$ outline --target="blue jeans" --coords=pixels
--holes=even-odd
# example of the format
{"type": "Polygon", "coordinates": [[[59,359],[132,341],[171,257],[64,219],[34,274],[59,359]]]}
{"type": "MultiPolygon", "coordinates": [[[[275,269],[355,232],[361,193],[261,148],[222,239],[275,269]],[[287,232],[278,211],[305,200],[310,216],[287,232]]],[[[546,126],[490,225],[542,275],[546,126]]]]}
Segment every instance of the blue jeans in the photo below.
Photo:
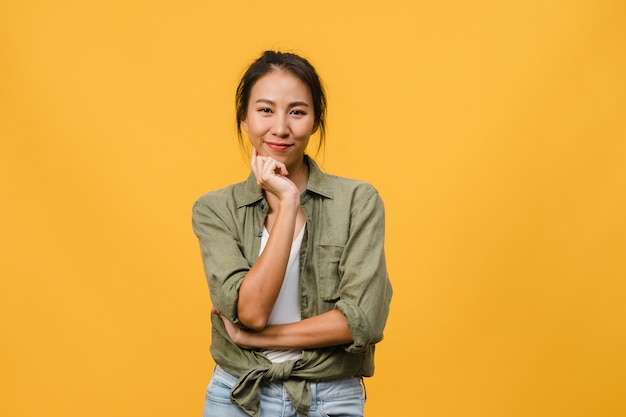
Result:
{"type": "MultiPolygon", "coordinates": [[[[363,417],[365,400],[360,378],[351,378],[343,380],[326,382],[310,383],[312,399],[309,413],[309,417],[363,417]]],[[[238,379],[217,366],[207,389],[203,417],[250,417],[244,411],[230,401],[230,392],[238,379]]],[[[262,384],[261,401],[261,417],[297,417],[298,415],[289,398],[284,386],[280,383],[268,383],[262,384]]]]}

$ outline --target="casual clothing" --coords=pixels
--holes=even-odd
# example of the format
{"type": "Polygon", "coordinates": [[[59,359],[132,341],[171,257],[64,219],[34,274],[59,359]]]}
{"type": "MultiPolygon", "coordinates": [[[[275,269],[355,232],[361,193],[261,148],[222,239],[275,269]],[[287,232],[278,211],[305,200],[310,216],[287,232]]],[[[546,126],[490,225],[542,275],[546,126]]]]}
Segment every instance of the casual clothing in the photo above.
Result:
{"type": "MultiPolygon", "coordinates": [[[[231,392],[231,399],[251,416],[258,416],[261,383],[282,381],[296,410],[305,416],[308,412],[311,400],[311,390],[307,382],[342,380],[348,378],[373,375],[375,344],[382,339],[392,293],[391,285],[387,275],[384,253],[384,206],[376,190],[369,184],[322,173],[314,161],[305,157],[310,169],[306,191],[301,196],[301,204],[307,218],[300,253],[300,306],[302,319],[315,316],[337,308],[346,318],[354,342],[346,345],[303,350],[301,359],[272,364],[260,351],[241,348],[231,341],[220,318],[212,314],[213,326],[211,352],[216,363],[228,373],[240,377],[231,392]]],[[[217,310],[236,325],[244,327],[237,317],[238,290],[247,272],[258,258],[265,219],[268,213],[268,205],[254,175],[250,174],[246,181],[204,195],[195,203],[193,213],[193,228],[199,240],[212,303],[217,310]]]]}
{"type": "MultiPolygon", "coordinates": [[[[297,322],[301,320],[300,306],[300,282],[299,253],[304,232],[304,226],[293,241],[288,262],[280,291],[275,302],[270,315],[267,321],[267,325],[287,324],[297,322]]],[[[300,359],[302,355],[302,349],[264,349],[263,354],[272,362],[283,362],[290,359],[295,360],[300,359]]],[[[269,239],[269,233],[264,227],[261,245],[261,254],[264,249],[269,239]]]]}
{"type": "MultiPolygon", "coordinates": [[[[360,384],[359,378],[350,378],[348,379],[328,382],[310,383],[311,400],[308,412],[309,417],[341,416],[346,417],[363,417],[365,400],[364,390],[360,384]]],[[[230,391],[237,382],[238,378],[227,373],[218,366],[215,371],[207,389],[203,417],[248,417],[247,413],[230,401],[230,391]]],[[[263,407],[260,411],[260,417],[272,417],[276,416],[289,417],[297,417],[297,412],[283,384],[279,382],[268,382],[261,385],[261,400],[263,407]]]]}

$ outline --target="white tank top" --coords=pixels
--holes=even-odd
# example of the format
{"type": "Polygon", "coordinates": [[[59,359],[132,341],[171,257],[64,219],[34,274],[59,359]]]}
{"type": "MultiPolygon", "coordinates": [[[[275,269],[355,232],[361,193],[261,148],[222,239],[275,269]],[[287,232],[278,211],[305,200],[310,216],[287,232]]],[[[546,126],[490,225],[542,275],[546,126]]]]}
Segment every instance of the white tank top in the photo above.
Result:
{"type": "MultiPolygon", "coordinates": [[[[301,320],[300,303],[300,273],[299,254],[304,232],[304,226],[292,243],[289,259],[281,289],[267,323],[269,325],[294,323],[301,320]]],[[[275,363],[299,359],[302,355],[301,349],[289,349],[283,350],[271,349],[267,349],[262,351],[268,359],[275,363]]],[[[269,238],[269,232],[264,228],[261,243],[260,253],[262,253],[269,238]]]]}

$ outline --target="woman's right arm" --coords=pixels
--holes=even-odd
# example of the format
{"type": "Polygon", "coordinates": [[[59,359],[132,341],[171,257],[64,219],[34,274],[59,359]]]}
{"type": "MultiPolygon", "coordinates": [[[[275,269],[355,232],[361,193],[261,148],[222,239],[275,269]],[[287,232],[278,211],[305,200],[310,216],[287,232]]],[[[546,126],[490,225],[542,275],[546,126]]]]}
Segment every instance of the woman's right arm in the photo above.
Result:
{"type": "Polygon", "coordinates": [[[281,287],[293,238],[293,225],[290,226],[289,210],[284,210],[275,221],[272,234],[263,252],[250,268],[251,261],[245,257],[243,248],[248,245],[240,241],[237,225],[233,223],[234,217],[229,214],[226,202],[230,197],[217,194],[210,194],[200,198],[194,205],[192,217],[193,230],[199,240],[205,275],[208,283],[212,304],[230,321],[238,326],[256,330],[264,329],[281,287]]]}
{"type": "Polygon", "coordinates": [[[270,214],[274,219],[271,229],[270,236],[263,251],[255,263],[246,275],[239,290],[238,313],[239,320],[247,327],[254,330],[261,330],[265,328],[281,288],[289,258],[297,217],[300,210],[300,196],[297,186],[285,176],[288,174],[285,165],[271,158],[258,156],[254,148],[252,152],[251,168],[257,179],[257,183],[265,192],[271,210],[276,212],[270,214]]]}
{"type": "Polygon", "coordinates": [[[293,238],[295,221],[299,207],[285,202],[279,206],[276,219],[273,225],[271,234],[262,253],[243,279],[239,292],[239,298],[237,311],[239,319],[246,327],[255,330],[261,330],[265,328],[281,288],[289,258],[293,238]]]}
{"type": "Polygon", "coordinates": [[[233,232],[232,217],[224,213],[222,202],[213,202],[207,199],[196,203],[193,214],[193,228],[200,241],[204,265],[213,304],[222,314],[235,324],[255,330],[264,329],[281,288],[293,239],[294,228],[300,206],[298,189],[293,183],[281,174],[286,172],[283,166],[271,159],[258,157],[253,154],[252,168],[259,184],[268,193],[272,193],[271,198],[279,203],[272,205],[275,212],[274,221],[269,239],[264,250],[252,267],[242,254],[241,243],[233,232]]]}

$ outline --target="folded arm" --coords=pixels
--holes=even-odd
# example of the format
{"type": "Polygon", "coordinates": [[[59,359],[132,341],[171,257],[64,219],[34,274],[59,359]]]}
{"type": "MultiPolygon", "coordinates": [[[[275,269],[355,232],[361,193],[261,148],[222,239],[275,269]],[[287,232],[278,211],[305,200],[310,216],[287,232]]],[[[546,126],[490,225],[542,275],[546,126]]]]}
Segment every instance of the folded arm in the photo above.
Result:
{"type": "MultiPolygon", "coordinates": [[[[247,330],[236,326],[227,319],[220,315],[224,323],[231,340],[238,345],[245,348],[270,349],[312,349],[352,343],[352,337],[345,316],[337,310],[332,310],[320,315],[289,324],[275,325],[270,325],[259,331],[247,330]]],[[[218,311],[213,308],[213,313],[219,315],[218,311]]]]}

